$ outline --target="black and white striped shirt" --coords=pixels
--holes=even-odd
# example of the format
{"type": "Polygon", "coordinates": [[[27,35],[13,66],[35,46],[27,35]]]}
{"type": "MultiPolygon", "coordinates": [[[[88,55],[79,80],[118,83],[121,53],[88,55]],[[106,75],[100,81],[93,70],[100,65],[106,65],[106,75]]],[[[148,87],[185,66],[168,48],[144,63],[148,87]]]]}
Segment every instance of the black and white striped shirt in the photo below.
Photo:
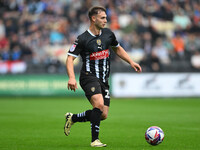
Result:
{"type": "Polygon", "coordinates": [[[83,63],[81,72],[89,72],[96,76],[98,78],[104,83],[108,81],[110,70],[110,49],[109,51],[110,46],[114,47],[118,47],[120,45],[119,44],[114,34],[110,29],[106,28],[102,29],[99,35],[95,36],[89,29],[82,34],[78,36],[76,40],[73,44],[68,52],[68,56],[69,55],[76,57],[80,54],[82,58],[83,63]]]}

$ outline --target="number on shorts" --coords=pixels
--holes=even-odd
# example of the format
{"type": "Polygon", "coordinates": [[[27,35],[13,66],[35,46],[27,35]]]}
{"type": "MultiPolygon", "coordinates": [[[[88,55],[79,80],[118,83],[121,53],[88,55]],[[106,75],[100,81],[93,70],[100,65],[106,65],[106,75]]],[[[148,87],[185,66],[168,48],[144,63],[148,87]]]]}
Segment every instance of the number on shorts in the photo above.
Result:
{"type": "Polygon", "coordinates": [[[107,89],[106,88],[105,93],[106,93],[105,98],[110,98],[109,90],[107,89]]]}

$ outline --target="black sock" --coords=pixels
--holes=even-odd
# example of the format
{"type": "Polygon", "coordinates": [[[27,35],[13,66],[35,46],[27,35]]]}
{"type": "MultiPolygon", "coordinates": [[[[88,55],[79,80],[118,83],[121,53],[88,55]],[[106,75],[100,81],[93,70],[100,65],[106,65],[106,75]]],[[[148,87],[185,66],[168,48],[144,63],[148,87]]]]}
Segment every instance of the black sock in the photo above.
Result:
{"type": "Polygon", "coordinates": [[[98,139],[100,127],[100,123],[102,111],[100,109],[96,108],[94,108],[91,113],[91,119],[90,117],[91,126],[92,138],[92,142],[96,140],[97,139],[98,139]]]}
{"type": "Polygon", "coordinates": [[[87,110],[87,111],[77,114],[73,114],[72,119],[72,120],[74,123],[77,122],[83,122],[90,121],[90,118],[92,110],[87,110]]]}

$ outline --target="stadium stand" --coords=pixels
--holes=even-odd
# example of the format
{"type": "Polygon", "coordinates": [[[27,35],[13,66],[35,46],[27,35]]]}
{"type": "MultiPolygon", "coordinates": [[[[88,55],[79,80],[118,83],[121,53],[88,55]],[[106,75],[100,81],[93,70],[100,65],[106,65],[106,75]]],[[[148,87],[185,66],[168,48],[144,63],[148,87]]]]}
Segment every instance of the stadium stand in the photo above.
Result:
{"type": "MultiPolygon", "coordinates": [[[[198,0],[147,0],[93,0],[35,0],[0,0],[0,74],[15,73],[65,73],[65,64],[66,53],[70,46],[76,38],[76,36],[86,30],[88,26],[87,10],[93,5],[102,5],[106,7],[108,18],[108,25],[116,34],[120,43],[127,51],[133,59],[142,65],[144,72],[200,72],[200,4],[198,0]]],[[[126,64],[112,54],[112,72],[126,72],[130,71],[126,64]]],[[[79,59],[76,63],[75,71],[79,71],[80,67],[79,59]]]]}

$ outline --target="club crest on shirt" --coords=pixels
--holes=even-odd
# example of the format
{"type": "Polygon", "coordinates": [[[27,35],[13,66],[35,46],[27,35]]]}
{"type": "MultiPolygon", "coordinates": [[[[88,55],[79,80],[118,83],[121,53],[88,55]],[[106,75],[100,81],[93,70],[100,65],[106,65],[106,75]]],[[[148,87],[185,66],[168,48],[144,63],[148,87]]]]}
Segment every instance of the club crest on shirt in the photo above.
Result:
{"type": "Polygon", "coordinates": [[[100,39],[96,39],[98,40],[96,41],[98,45],[101,45],[101,40],[100,39]]]}
{"type": "Polygon", "coordinates": [[[95,87],[92,87],[91,90],[93,93],[95,91],[95,87]]]}

